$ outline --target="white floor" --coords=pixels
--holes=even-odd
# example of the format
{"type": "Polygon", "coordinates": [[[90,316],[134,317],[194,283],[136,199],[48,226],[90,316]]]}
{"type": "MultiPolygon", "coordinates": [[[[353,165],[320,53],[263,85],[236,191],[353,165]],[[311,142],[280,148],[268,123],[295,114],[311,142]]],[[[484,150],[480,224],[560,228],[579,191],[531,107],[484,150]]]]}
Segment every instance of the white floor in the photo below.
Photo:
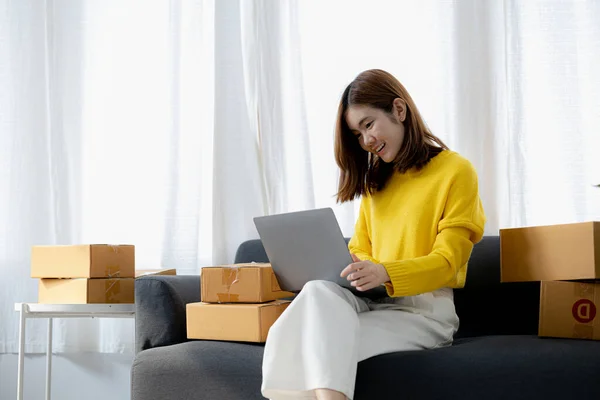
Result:
{"type": "MultiPolygon", "coordinates": [[[[54,355],[52,369],[52,399],[57,400],[126,400],[130,399],[130,371],[133,358],[133,353],[120,354],[79,353],[81,354],[54,355]]],[[[41,355],[26,356],[25,363],[24,386],[24,400],[43,400],[45,395],[45,356],[41,355]]],[[[17,380],[17,356],[13,354],[0,354],[0,400],[11,400],[16,399],[17,380]]]]}

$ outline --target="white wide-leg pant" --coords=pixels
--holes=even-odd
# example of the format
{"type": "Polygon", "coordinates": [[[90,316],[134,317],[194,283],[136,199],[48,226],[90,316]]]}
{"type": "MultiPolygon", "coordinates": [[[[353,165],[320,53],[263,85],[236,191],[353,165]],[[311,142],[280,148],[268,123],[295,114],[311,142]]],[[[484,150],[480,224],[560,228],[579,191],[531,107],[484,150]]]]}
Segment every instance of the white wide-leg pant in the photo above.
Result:
{"type": "Polygon", "coordinates": [[[349,399],[353,398],[355,381],[358,362],[377,355],[399,351],[426,349],[450,345],[458,326],[458,318],[455,312],[452,289],[444,289],[412,297],[386,298],[374,301],[354,296],[350,291],[328,281],[311,281],[306,284],[301,292],[270,329],[264,351],[262,395],[272,400],[295,399],[315,399],[314,389],[325,388],[344,393],[349,399]]]}

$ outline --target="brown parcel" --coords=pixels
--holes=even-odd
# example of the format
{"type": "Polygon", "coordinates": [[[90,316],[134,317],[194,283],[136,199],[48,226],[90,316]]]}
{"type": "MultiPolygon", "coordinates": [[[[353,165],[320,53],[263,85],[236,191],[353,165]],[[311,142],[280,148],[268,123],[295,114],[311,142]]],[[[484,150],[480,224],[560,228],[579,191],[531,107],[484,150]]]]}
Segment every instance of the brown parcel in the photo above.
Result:
{"type": "Polygon", "coordinates": [[[260,303],[282,298],[295,296],[290,292],[282,291],[280,287],[269,263],[250,263],[248,264],[235,264],[226,266],[210,267],[206,267],[202,268],[201,277],[201,298],[202,302],[214,303],[260,303]]]}
{"type": "Polygon", "coordinates": [[[33,246],[31,254],[31,277],[37,278],[133,278],[135,274],[135,249],[133,245],[108,245],[94,244],[88,245],[40,246],[33,246]]]}
{"type": "Polygon", "coordinates": [[[258,304],[227,304],[201,303],[190,303],[186,305],[187,323],[187,338],[192,339],[200,339],[265,343],[270,328],[291,302],[283,300],[276,300],[271,302],[258,304]]]}
{"type": "Polygon", "coordinates": [[[121,303],[134,303],[134,278],[96,279],[90,279],[80,278],[78,279],[40,279],[38,290],[38,303],[61,304],[76,304],[121,303]]]}
{"type": "Polygon", "coordinates": [[[539,327],[539,336],[568,338],[591,339],[600,340],[600,318],[597,314],[597,307],[600,303],[600,284],[556,281],[548,281],[541,284],[540,314],[539,327]]]}
{"type": "Polygon", "coordinates": [[[137,278],[142,276],[157,275],[176,275],[176,269],[162,269],[158,270],[152,269],[147,269],[145,270],[135,270],[135,277],[137,278]]]}
{"type": "Polygon", "coordinates": [[[501,257],[501,282],[538,281],[578,280],[600,279],[600,222],[587,222],[583,223],[504,229],[500,229],[501,257]]]}

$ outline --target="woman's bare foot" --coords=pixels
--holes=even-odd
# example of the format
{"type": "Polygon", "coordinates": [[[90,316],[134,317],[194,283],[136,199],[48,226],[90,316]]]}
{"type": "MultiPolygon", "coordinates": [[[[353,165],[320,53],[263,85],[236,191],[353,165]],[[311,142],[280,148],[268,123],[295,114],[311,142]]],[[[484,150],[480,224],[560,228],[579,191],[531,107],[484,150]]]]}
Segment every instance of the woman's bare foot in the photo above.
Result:
{"type": "Polygon", "coordinates": [[[329,389],[316,389],[315,392],[316,396],[318,400],[347,400],[347,398],[343,393],[329,389]]]}

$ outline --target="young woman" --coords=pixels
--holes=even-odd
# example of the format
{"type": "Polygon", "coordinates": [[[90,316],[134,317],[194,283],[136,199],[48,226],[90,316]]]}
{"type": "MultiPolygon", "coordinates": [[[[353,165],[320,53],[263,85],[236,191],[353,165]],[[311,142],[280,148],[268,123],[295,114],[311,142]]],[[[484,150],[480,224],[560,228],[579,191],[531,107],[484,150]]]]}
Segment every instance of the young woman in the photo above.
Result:
{"type": "Polygon", "coordinates": [[[459,323],[453,301],[453,288],[464,287],[468,262],[473,246],[482,238],[486,219],[479,195],[476,171],[468,160],[454,152],[428,130],[411,97],[401,83],[390,74],[381,70],[369,70],[362,73],[345,89],[339,106],[335,139],[335,155],[340,171],[338,201],[343,202],[361,197],[360,213],[349,246],[354,261],[341,272],[360,293],[384,284],[388,296],[376,299],[358,296],[330,281],[313,281],[308,283],[270,330],[264,352],[262,395],[271,399],[352,399],[358,362],[377,355],[399,351],[427,349],[450,345],[459,323]]]}

